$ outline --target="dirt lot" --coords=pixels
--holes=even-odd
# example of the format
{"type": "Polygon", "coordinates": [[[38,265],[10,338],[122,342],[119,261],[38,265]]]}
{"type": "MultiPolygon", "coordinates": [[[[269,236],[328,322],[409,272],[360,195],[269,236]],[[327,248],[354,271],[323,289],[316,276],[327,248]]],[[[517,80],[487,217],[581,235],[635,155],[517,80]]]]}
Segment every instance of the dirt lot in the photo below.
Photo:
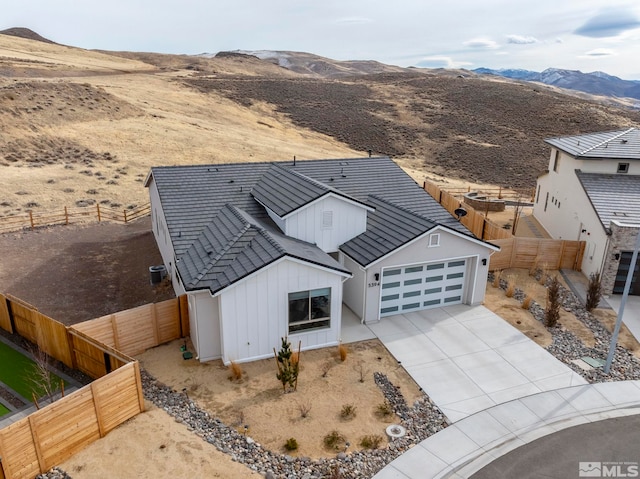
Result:
{"type": "Polygon", "coordinates": [[[299,380],[297,391],[284,394],[281,383],[276,378],[276,359],[271,359],[241,364],[243,375],[241,380],[231,380],[231,370],[218,361],[201,364],[195,361],[183,361],[180,351],[181,340],[152,349],[139,357],[142,366],[155,377],[179,391],[185,388],[189,396],[197,401],[200,406],[228,425],[236,426],[241,433],[245,424],[249,426],[248,434],[266,448],[277,452],[288,453],[283,446],[290,437],[296,438],[300,449],[290,454],[316,458],[333,456],[336,451],[327,451],[323,445],[323,437],[333,430],[339,430],[351,444],[350,450],[358,450],[360,439],[366,435],[377,435],[383,438],[382,445],[387,443],[385,429],[390,423],[400,420],[394,415],[380,417],[377,413],[378,406],[384,403],[384,396],[373,380],[373,372],[382,372],[403,394],[409,405],[422,396],[416,384],[378,340],[347,344],[348,354],[344,363],[339,359],[337,347],[301,352],[299,380]],[[346,404],[356,407],[353,419],[341,417],[341,410],[346,404]],[[309,407],[308,417],[302,417],[301,408],[309,407]]]}
{"type": "Polygon", "coordinates": [[[0,235],[0,250],[2,254],[0,265],[0,292],[9,293],[32,304],[45,314],[66,324],[72,324],[151,302],[164,300],[174,296],[173,291],[164,284],[160,286],[150,286],[148,267],[162,262],[150,228],[150,217],[126,225],[107,223],[72,226],[57,226],[21,232],[0,235]]]}

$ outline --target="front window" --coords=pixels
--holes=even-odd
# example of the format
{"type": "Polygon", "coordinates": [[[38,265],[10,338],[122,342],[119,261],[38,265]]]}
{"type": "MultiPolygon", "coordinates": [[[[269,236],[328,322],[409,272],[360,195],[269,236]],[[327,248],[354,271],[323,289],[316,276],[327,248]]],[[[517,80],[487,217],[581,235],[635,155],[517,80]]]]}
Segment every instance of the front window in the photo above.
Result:
{"type": "Polygon", "coordinates": [[[331,288],[320,289],[290,293],[288,294],[289,305],[289,333],[294,333],[315,329],[330,328],[331,294],[331,288]]]}

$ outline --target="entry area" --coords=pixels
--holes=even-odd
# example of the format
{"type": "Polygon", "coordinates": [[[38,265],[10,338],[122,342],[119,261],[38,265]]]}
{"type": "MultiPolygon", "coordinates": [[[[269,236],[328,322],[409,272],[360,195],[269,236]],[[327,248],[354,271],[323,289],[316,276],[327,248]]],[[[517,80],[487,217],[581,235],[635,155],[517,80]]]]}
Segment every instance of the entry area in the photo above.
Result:
{"type": "Polygon", "coordinates": [[[395,315],[408,312],[448,305],[463,303],[465,279],[467,264],[466,258],[436,262],[386,268],[382,270],[381,286],[380,317],[395,315]]]}
{"type": "MultiPolygon", "coordinates": [[[[629,269],[630,269],[631,260],[633,252],[631,251],[622,251],[620,259],[619,268],[616,275],[613,291],[614,294],[621,294],[624,292],[624,288],[629,269]]],[[[635,266],[635,270],[634,270],[629,294],[634,295],[640,295],[640,261],[638,261],[635,266]]]]}

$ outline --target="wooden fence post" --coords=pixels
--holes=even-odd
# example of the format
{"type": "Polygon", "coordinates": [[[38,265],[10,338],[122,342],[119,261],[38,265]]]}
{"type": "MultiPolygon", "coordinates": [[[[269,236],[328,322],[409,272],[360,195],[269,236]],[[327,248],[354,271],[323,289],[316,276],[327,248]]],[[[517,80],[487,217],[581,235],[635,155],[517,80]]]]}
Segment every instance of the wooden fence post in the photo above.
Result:
{"type": "Polygon", "coordinates": [[[96,418],[98,424],[99,434],[101,438],[106,435],[102,413],[102,409],[100,403],[99,392],[94,380],[90,385],[96,418]]]}
{"type": "Polygon", "coordinates": [[[127,221],[127,212],[128,211],[124,210],[124,222],[126,225],[127,221]]]}
{"type": "Polygon", "coordinates": [[[65,225],[68,225],[69,223],[69,219],[68,210],[66,206],[64,207],[65,221],[65,225]]]}
{"type": "Polygon", "coordinates": [[[101,221],[100,205],[97,202],[96,204],[97,212],[97,216],[98,222],[102,222],[101,221]]]}
{"type": "Polygon", "coordinates": [[[41,473],[48,471],[47,465],[42,454],[40,440],[39,435],[37,429],[37,425],[33,414],[28,416],[28,420],[33,442],[35,449],[41,473]]]}
{"type": "Polygon", "coordinates": [[[33,215],[32,211],[29,211],[29,216],[31,229],[33,230],[34,228],[34,222],[33,215]]]}

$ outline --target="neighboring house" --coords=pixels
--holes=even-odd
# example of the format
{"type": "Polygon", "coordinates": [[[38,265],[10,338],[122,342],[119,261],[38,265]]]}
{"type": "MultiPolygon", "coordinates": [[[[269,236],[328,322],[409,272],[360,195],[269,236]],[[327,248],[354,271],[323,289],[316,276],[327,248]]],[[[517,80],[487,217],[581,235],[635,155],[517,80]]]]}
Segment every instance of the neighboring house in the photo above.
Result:
{"type": "Polygon", "coordinates": [[[377,321],[386,316],[453,304],[480,304],[484,299],[489,255],[498,248],[476,238],[387,157],[372,158],[166,167],[154,167],[145,181],[150,193],[153,232],[177,294],[188,294],[192,342],[200,361],[222,358],[225,363],[269,357],[287,334],[294,345],[301,341],[304,350],[338,344],[340,337],[343,301],[363,322],[377,321]]]}
{"type": "MultiPolygon", "coordinates": [[[[553,238],[586,241],[586,247],[581,270],[587,275],[601,271],[604,294],[622,293],[640,221],[640,131],[636,127],[623,130],[547,139],[546,143],[552,147],[548,171],[538,178],[534,210],[534,215],[553,238]]],[[[635,273],[631,294],[640,294],[640,282],[635,273]]]]}

